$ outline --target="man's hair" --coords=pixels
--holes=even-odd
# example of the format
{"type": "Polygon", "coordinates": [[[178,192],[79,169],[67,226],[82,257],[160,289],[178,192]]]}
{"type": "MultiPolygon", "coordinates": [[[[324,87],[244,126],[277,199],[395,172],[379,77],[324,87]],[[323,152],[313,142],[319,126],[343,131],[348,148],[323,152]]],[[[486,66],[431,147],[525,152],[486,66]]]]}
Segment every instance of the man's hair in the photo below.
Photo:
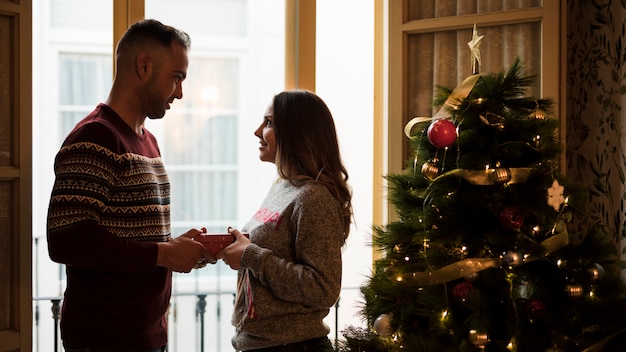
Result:
{"type": "Polygon", "coordinates": [[[163,47],[170,47],[174,41],[184,47],[187,52],[190,48],[190,38],[187,33],[171,26],[166,25],[155,19],[145,19],[132,24],[124,34],[118,43],[117,50],[118,55],[122,51],[135,47],[140,47],[146,45],[152,45],[157,44],[163,47]]]}

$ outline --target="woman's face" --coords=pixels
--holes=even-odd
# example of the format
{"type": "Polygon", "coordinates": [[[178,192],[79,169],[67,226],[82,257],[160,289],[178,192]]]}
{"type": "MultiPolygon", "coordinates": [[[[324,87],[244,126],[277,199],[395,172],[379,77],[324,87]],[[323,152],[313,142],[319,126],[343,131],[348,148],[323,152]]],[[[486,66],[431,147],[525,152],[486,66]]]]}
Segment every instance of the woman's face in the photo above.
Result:
{"type": "Polygon", "coordinates": [[[273,124],[273,107],[271,103],[267,108],[265,112],[263,117],[263,121],[253,134],[259,138],[260,147],[259,145],[260,156],[259,156],[261,161],[270,162],[275,163],[276,153],[276,141],[274,133],[273,124]]]}

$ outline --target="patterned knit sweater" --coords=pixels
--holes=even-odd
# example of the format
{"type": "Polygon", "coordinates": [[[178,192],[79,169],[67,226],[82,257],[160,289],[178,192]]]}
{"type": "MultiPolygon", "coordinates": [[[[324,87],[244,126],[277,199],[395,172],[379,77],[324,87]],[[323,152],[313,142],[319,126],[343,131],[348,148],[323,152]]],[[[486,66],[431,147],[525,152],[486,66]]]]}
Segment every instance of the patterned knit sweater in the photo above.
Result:
{"type": "Polygon", "coordinates": [[[61,333],[65,347],[155,348],[165,345],[167,341],[166,313],[171,293],[171,271],[155,265],[158,251],[156,241],[167,241],[170,236],[170,194],[168,177],[162,163],[156,139],[147,131],[138,136],[109,106],[100,103],[95,110],[83,119],[67,137],[55,159],[55,179],[48,211],[47,233],[49,254],[52,260],[66,265],[67,283],[62,310],[61,333]]]}
{"type": "Polygon", "coordinates": [[[238,276],[237,295],[232,320],[237,332],[232,339],[233,346],[238,350],[263,348],[325,336],[330,332],[329,328],[323,321],[338,298],[341,286],[342,272],[342,249],[344,242],[342,216],[338,202],[331,195],[324,185],[312,182],[297,188],[284,180],[279,180],[273,185],[258,211],[241,230],[248,233],[252,242],[244,251],[238,276]]]}

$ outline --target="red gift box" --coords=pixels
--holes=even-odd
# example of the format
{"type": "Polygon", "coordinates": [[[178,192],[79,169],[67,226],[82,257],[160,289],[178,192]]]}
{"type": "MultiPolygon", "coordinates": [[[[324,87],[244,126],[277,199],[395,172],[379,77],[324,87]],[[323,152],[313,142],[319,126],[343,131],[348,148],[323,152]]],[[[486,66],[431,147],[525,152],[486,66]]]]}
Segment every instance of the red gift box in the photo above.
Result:
{"type": "MultiPolygon", "coordinates": [[[[215,254],[230,244],[234,242],[235,238],[233,235],[227,233],[225,234],[204,234],[196,236],[195,239],[200,242],[213,254],[215,254]]],[[[243,236],[249,237],[248,233],[244,233],[243,236]]]]}

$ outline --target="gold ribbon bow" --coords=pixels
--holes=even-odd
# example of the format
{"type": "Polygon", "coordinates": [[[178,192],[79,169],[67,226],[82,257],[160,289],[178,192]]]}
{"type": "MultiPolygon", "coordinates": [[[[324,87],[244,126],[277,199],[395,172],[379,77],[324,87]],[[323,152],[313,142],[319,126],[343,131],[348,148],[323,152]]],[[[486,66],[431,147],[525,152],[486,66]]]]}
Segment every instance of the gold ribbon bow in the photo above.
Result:
{"type": "Polygon", "coordinates": [[[444,104],[434,116],[430,117],[415,117],[406,124],[404,129],[405,135],[409,138],[411,138],[411,132],[414,126],[419,123],[444,118],[449,116],[448,110],[449,108],[454,110],[458,109],[458,104],[467,97],[474,87],[480,76],[480,74],[475,74],[466,78],[461,84],[454,88],[454,89],[444,104]]]}

